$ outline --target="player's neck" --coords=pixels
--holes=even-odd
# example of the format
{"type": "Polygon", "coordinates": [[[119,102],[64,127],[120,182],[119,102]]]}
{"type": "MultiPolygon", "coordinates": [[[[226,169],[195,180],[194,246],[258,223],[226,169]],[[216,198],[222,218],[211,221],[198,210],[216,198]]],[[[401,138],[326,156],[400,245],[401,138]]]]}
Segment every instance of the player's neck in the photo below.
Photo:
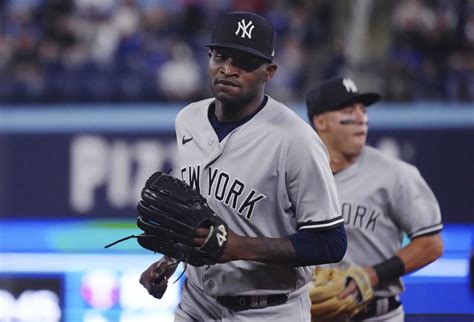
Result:
{"type": "Polygon", "coordinates": [[[330,166],[333,173],[336,173],[343,170],[348,167],[355,163],[357,161],[359,154],[353,155],[352,153],[351,155],[340,153],[339,151],[331,150],[333,149],[328,149],[330,157],[330,166]]]}
{"type": "Polygon", "coordinates": [[[256,111],[260,106],[263,100],[264,96],[263,92],[247,103],[242,104],[244,105],[236,104],[232,104],[215,99],[215,114],[220,122],[233,122],[238,121],[250,115],[256,111]]]}

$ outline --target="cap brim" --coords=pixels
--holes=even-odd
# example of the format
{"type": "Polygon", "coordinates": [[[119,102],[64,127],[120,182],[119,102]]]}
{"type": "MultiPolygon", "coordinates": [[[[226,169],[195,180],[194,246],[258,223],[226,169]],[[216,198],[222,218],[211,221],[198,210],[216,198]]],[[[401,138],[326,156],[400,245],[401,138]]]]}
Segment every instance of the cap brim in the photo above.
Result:
{"type": "Polygon", "coordinates": [[[342,107],[344,106],[351,105],[350,104],[359,102],[363,104],[367,107],[377,102],[381,99],[381,95],[380,95],[376,93],[363,93],[354,96],[347,100],[341,103],[340,103],[338,107],[342,107]]]}
{"type": "Polygon", "coordinates": [[[272,62],[272,58],[264,55],[258,51],[248,47],[236,44],[230,43],[221,42],[217,43],[210,43],[205,46],[211,48],[216,47],[229,48],[239,50],[259,57],[268,61],[272,62]]]}

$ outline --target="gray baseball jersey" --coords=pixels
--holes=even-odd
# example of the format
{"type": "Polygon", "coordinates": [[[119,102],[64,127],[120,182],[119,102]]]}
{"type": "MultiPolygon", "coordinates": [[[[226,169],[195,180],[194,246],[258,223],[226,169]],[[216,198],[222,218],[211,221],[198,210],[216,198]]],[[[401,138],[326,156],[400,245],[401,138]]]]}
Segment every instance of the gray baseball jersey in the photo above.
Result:
{"type": "MultiPolygon", "coordinates": [[[[289,108],[269,97],[266,106],[251,119],[231,132],[220,142],[208,119],[208,110],[213,98],[190,104],[179,113],[176,120],[176,131],[181,167],[181,178],[199,191],[207,200],[212,209],[238,234],[247,236],[284,237],[305,229],[326,229],[342,223],[334,178],[330,170],[328,152],[317,134],[289,108]]],[[[187,267],[188,280],[211,296],[236,295],[258,295],[291,292],[302,287],[311,280],[313,267],[295,267],[267,264],[251,261],[233,261],[228,263],[205,267],[187,267]]]]}
{"type": "MultiPolygon", "coordinates": [[[[339,172],[335,175],[338,192],[348,240],[348,246],[346,254],[340,265],[349,265],[353,263],[364,266],[371,266],[390,258],[401,248],[404,232],[411,238],[440,231],[442,227],[440,210],[437,200],[425,181],[415,167],[405,162],[390,157],[371,147],[365,146],[356,163],[339,172]]],[[[400,294],[403,290],[402,279],[383,284],[376,288],[375,296],[388,296],[400,294]]]]}

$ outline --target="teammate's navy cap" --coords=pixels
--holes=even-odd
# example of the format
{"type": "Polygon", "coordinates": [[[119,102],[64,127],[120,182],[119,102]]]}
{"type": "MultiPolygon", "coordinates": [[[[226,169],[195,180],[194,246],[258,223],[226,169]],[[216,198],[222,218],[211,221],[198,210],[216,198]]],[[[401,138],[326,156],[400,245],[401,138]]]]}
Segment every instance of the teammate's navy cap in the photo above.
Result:
{"type": "Polygon", "coordinates": [[[236,49],[252,54],[265,59],[271,62],[274,56],[274,50],[276,38],[274,27],[266,18],[256,14],[248,12],[239,12],[235,11],[224,14],[218,21],[213,30],[210,41],[206,46],[211,48],[214,47],[220,47],[236,49]]]}
{"type": "Polygon", "coordinates": [[[330,79],[310,89],[306,99],[307,112],[310,119],[314,115],[316,115],[331,111],[336,111],[354,103],[360,102],[366,106],[372,105],[381,99],[381,95],[372,92],[364,93],[360,93],[354,82],[349,78],[338,77],[330,79]]]}

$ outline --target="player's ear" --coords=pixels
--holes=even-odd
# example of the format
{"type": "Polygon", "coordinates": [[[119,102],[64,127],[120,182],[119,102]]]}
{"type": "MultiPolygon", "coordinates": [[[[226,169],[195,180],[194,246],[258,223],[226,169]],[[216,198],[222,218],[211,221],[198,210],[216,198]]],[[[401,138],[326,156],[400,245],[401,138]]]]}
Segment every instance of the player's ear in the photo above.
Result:
{"type": "Polygon", "coordinates": [[[312,120],[313,127],[318,131],[318,132],[323,131],[327,128],[327,121],[324,115],[313,115],[312,120]]]}
{"type": "Polygon", "coordinates": [[[265,77],[265,81],[269,81],[273,76],[277,69],[277,65],[272,63],[268,63],[266,66],[265,70],[266,74],[265,77]]]}

